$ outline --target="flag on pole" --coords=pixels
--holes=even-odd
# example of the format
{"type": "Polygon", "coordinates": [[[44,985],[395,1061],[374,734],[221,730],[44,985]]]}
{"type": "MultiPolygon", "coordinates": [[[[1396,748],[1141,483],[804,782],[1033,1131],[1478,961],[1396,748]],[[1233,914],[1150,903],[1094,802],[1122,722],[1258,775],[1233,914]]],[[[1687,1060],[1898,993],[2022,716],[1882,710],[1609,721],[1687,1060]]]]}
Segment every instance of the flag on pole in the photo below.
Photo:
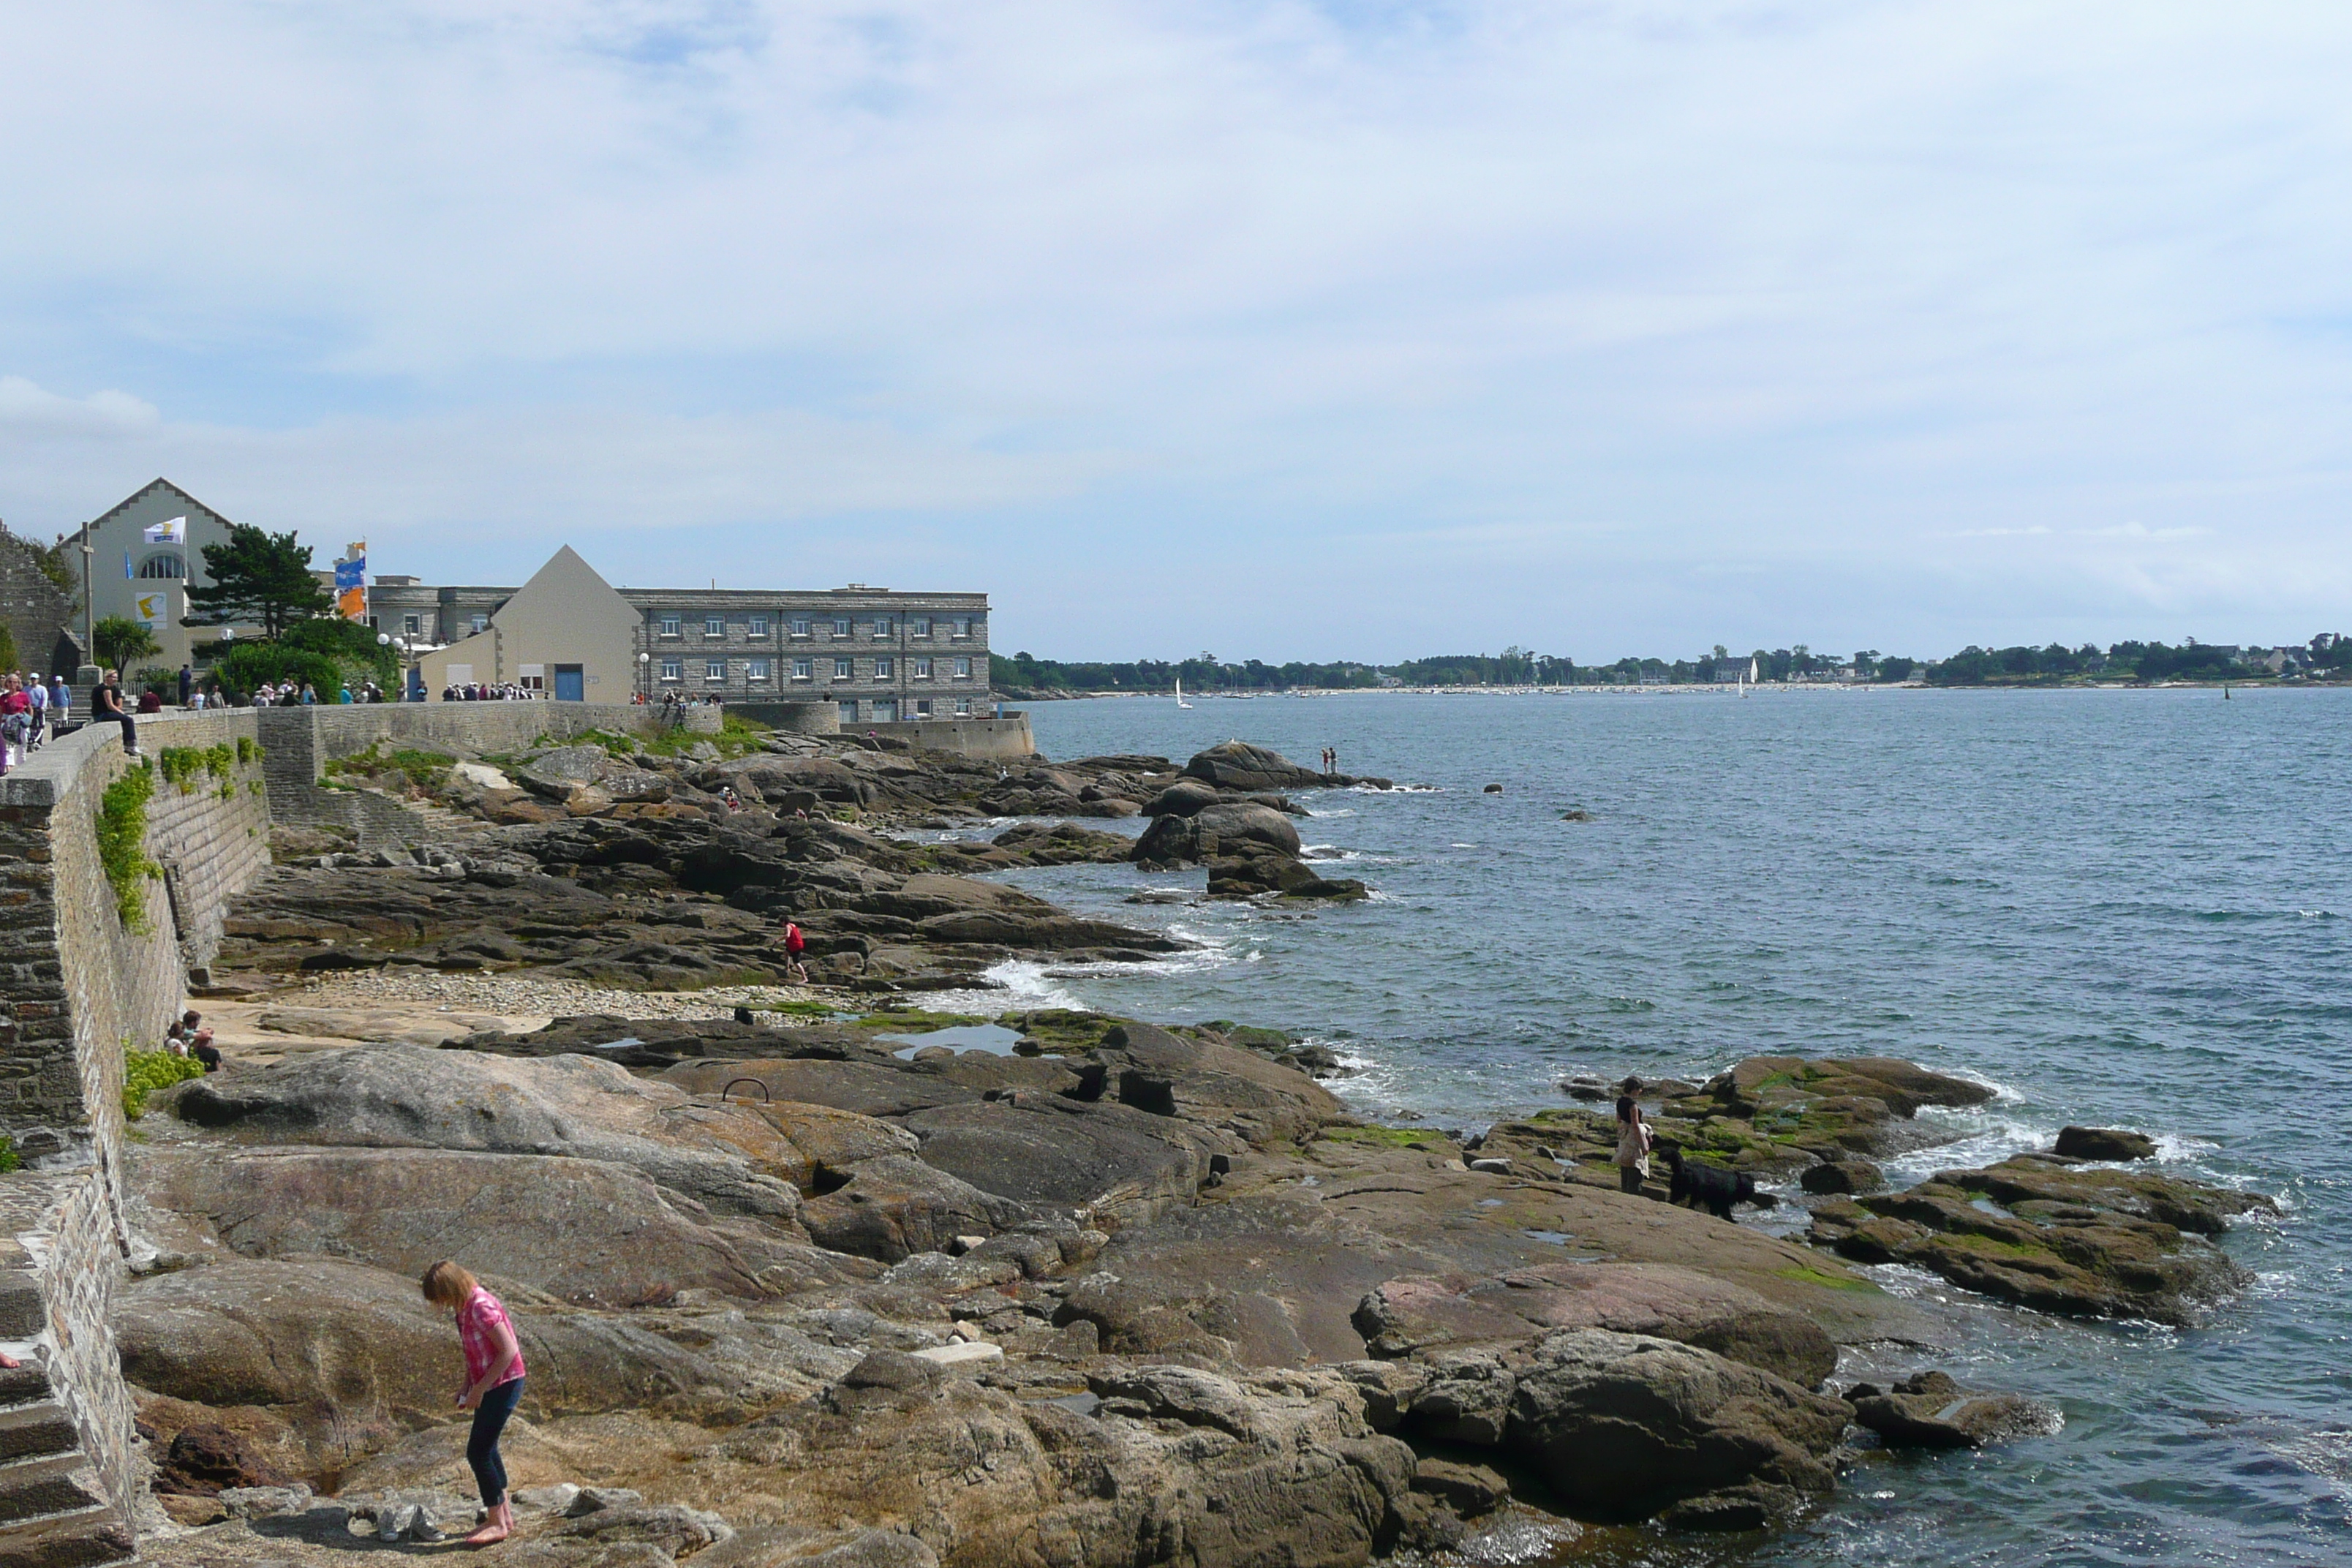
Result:
{"type": "Polygon", "coordinates": [[[187,519],[184,515],[150,526],[142,531],[142,541],[151,543],[184,543],[187,519]]]}
{"type": "MultiPolygon", "coordinates": [[[[365,558],[363,553],[355,553],[352,559],[336,563],[334,568],[338,613],[345,619],[362,620],[365,615],[365,558]]],[[[364,545],[354,545],[354,552],[363,552],[364,545]]]]}
{"type": "Polygon", "coordinates": [[[126,579],[131,579],[135,577],[131,551],[126,546],[124,560],[124,573],[126,579]]]}

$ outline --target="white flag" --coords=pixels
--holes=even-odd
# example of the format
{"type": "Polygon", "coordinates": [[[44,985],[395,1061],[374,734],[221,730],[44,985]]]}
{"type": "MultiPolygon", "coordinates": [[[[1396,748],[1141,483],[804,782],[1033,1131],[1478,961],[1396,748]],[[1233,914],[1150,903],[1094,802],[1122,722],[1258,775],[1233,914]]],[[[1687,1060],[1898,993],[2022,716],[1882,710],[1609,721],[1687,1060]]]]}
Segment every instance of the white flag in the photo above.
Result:
{"type": "Polygon", "coordinates": [[[184,543],[187,518],[181,516],[146,528],[142,533],[143,542],[152,543],[184,543]]]}

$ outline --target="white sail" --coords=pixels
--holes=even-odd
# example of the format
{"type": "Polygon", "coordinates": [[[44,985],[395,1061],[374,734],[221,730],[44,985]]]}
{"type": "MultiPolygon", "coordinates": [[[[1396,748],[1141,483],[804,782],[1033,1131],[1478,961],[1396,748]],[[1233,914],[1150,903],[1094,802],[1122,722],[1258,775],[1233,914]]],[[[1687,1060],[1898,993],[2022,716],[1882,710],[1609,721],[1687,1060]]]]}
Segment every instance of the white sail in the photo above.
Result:
{"type": "Polygon", "coordinates": [[[1176,705],[1181,709],[1190,709],[1192,705],[1185,700],[1181,689],[1181,677],[1175,680],[1175,694],[1176,705]]]}

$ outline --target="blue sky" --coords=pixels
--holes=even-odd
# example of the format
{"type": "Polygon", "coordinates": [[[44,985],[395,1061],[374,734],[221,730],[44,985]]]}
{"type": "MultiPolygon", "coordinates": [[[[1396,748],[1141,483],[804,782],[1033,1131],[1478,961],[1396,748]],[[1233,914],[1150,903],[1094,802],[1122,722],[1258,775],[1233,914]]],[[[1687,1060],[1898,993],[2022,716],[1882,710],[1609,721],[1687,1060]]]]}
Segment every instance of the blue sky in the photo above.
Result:
{"type": "Polygon", "coordinates": [[[1807,3],[780,5],[386,0],[371,6],[96,3],[11,9],[0,29],[0,520],[47,538],[164,473],[230,516],[330,545],[365,535],[376,567],[440,581],[518,580],[566,541],[617,582],[986,588],[1002,645],[1052,656],[1393,657],[1526,646],[1588,660],[1761,644],[1941,653],[1966,642],[2154,637],[2278,642],[2351,627],[2352,10],[2302,5],[1807,3]]]}

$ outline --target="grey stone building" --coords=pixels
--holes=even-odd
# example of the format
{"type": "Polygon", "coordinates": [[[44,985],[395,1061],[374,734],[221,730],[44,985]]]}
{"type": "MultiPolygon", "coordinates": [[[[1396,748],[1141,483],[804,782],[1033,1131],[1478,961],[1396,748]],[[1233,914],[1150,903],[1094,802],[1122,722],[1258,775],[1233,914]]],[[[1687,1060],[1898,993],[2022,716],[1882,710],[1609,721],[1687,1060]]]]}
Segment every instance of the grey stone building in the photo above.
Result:
{"type": "MultiPolygon", "coordinates": [[[[636,672],[631,696],[717,696],[728,702],[833,700],[845,723],[990,716],[993,710],[988,656],[988,600],[984,593],[909,593],[855,584],[824,591],[620,588],[617,592],[634,614],[629,658],[636,672]]],[[[484,634],[517,588],[429,585],[409,576],[383,575],[369,585],[369,620],[413,648],[436,648],[484,634]]]]}

